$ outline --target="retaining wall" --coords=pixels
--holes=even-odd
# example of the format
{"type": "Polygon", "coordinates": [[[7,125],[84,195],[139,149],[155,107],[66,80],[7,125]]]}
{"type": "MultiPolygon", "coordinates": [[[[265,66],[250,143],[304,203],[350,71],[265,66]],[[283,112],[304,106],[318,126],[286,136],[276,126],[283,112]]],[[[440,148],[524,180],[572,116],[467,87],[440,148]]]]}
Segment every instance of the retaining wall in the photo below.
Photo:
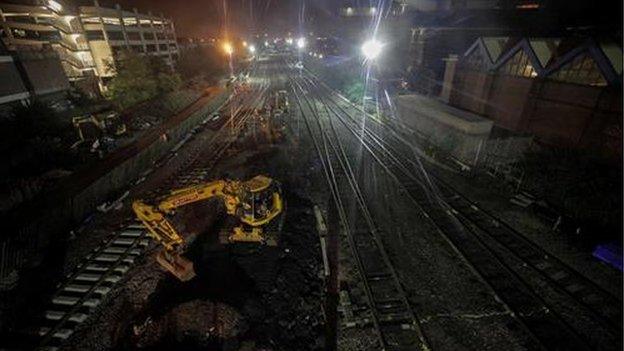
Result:
{"type": "Polygon", "coordinates": [[[88,215],[94,211],[96,206],[106,201],[110,196],[128,187],[129,183],[135,180],[156,161],[162,157],[196,125],[221,105],[228,98],[229,90],[223,90],[208,96],[203,96],[193,103],[152,130],[147,131],[135,141],[111,153],[96,165],[75,173],[61,181],[56,188],[26,203],[21,204],[5,216],[4,221],[7,225],[0,240],[0,291],[11,289],[11,280],[6,278],[23,268],[36,267],[50,254],[50,244],[57,244],[65,239],[70,228],[82,222],[88,215]]]}
{"type": "Polygon", "coordinates": [[[456,109],[431,98],[418,95],[402,95],[395,98],[398,115],[405,124],[413,129],[429,142],[452,156],[463,163],[474,166],[480,161],[482,150],[490,134],[493,122],[474,114],[456,109]]]}

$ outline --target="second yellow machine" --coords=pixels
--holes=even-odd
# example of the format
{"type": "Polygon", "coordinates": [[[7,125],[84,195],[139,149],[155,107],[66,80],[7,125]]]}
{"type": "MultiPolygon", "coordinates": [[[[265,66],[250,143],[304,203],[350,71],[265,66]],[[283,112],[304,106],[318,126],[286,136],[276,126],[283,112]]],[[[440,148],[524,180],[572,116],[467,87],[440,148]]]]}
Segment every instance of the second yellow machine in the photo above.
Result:
{"type": "Polygon", "coordinates": [[[227,214],[238,218],[241,224],[233,228],[228,238],[229,242],[249,242],[266,243],[268,239],[263,228],[283,212],[283,202],[279,184],[271,178],[259,175],[246,181],[226,180],[217,180],[173,191],[159,200],[157,204],[153,205],[138,200],[133,203],[133,209],[138,218],[148,230],[151,236],[163,245],[163,250],[157,255],[157,261],[166,269],[183,281],[189,280],[195,276],[193,263],[180,255],[185,247],[183,238],[175,229],[166,216],[173,214],[176,208],[189,204],[216,198],[220,199],[224,202],[227,214]]]}

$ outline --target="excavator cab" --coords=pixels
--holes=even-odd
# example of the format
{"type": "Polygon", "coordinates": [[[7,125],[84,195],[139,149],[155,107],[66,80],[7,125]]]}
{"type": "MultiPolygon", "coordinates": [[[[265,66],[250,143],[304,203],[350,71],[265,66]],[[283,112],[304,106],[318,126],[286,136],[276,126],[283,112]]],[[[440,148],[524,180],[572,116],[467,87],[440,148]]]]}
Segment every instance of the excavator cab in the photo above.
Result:
{"type": "Polygon", "coordinates": [[[261,227],[267,224],[282,212],[283,208],[283,203],[280,196],[281,190],[278,183],[267,177],[261,175],[253,178],[243,183],[239,206],[237,216],[244,225],[234,228],[233,232],[228,238],[230,242],[259,242],[266,243],[267,239],[261,227]]]}

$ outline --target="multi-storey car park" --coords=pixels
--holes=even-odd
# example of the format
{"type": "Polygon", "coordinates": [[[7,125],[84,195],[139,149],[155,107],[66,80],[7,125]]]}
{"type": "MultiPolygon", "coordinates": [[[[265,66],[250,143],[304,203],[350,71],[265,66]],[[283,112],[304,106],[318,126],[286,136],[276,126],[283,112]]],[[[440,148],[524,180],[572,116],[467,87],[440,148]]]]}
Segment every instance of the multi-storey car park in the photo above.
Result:
{"type": "Polygon", "coordinates": [[[92,6],[77,6],[69,2],[58,0],[11,0],[0,2],[0,36],[9,49],[29,47],[39,48],[50,45],[58,54],[67,77],[72,81],[95,79],[102,87],[108,77],[114,75],[115,56],[121,50],[131,50],[139,53],[162,57],[167,64],[172,67],[179,54],[173,22],[169,19],[151,14],[140,14],[136,8],[131,11],[124,10],[118,5],[113,8],[103,7],[95,0],[92,6]]]}

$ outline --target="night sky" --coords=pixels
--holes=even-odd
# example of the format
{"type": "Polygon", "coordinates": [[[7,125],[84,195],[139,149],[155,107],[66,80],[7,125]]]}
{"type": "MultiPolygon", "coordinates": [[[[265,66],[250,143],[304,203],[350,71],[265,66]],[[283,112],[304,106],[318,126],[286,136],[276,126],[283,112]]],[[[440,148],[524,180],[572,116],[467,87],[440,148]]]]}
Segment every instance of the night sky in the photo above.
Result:
{"type": "Polygon", "coordinates": [[[298,31],[301,10],[304,9],[304,17],[306,21],[319,16],[330,16],[334,9],[343,1],[337,0],[111,0],[100,0],[101,6],[109,6],[118,3],[125,9],[131,9],[135,7],[141,12],[149,10],[157,14],[162,12],[165,16],[174,19],[178,36],[185,37],[190,36],[195,37],[222,36],[227,30],[228,36],[244,36],[253,32],[283,33],[287,31],[298,31]]]}

